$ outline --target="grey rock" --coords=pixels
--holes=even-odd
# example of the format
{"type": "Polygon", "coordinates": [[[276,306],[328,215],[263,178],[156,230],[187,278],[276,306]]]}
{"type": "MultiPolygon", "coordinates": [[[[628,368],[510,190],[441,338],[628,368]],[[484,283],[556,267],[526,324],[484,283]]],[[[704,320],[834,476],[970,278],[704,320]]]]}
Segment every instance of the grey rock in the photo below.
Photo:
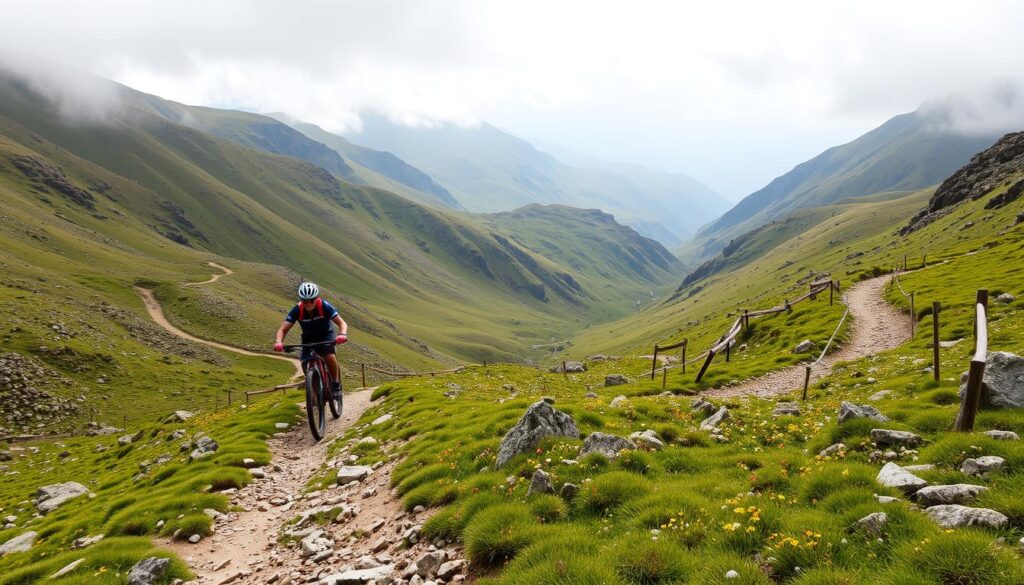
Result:
{"type": "Polygon", "coordinates": [[[799,416],[801,411],[798,403],[792,402],[780,402],[775,405],[772,414],[773,417],[790,416],[799,416]]]}
{"type": "Polygon", "coordinates": [[[196,415],[194,412],[183,410],[177,410],[166,417],[162,422],[167,423],[184,422],[196,415]]]}
{"type": "Polygon", "coordinates": [[[580,454],[582,456],[595,452],[599,453],[610,459],[614,459],[622,450],[635,450],[637,446],[634,442],[628,439],[614,435],[598,432],[592,432],[584,441],[580,454]]]}
{"type": "Polygon", "coordinates": [[[925,507],[939,505],[962,504],[975,499],[990,488],[982,486],[967,484],[952,484],[950,485],[938,485],[925,487],[919,490],[913,495],[912,499],[925,507]]]}
{"type": "Polygon", "coordinates": [[[932,471],[936,469],[936,466],[933,464],[918,464],[916,465],[908,465],[902,466],[904,470],[914,473],[932,471]]]}
{"type": "Polygon", "coordinates": [[[968,507],[954,504],[933,506],[925,509],[923,512],[944,528],[957,528],[971,526],[983,526],[993,528],[1002,528],[1008,525],[1009,520],[1005,515],[990,509],[968,507]]]}
{"type": "Polygon", "coordinates": [[[527,496],[534,494],[554,494],[554,488],[551,481],[551,475],[541,469],[536,469],[532,477],[531,483],[528,489],[527,496]]]}
{"type": "Polygon", "coordinates": [[[102,540],[106,536],[103,534],[99,534],[91,537],[81,537],[75,540],[72,544],[72,549],[80,549],[85,548],[102,540]]]}
{"type": "Polygon", "coordinates": [[[965,339],[961,338],[956,340],[940,341],[939,344],[940,348],[950,348],[954,347],[965,339]]]}
{"type": "Polygon", "coordinates": [[[699,414],[704,418],[711,416],[717,409],[714,404],[702,398],[696,398],[691,405],[691,410],[699,414]]]}
{"type": "Polygon", "coordinates": [[[550,436],[560,436],[572,438],[579,438],[579,431],[572,417],[556,409],[546,402],[538,401],[531,405],[517,424],[506,433],[502,440],[497,454],[496,467],[500,468],[512,458],[533,448],[542,438],[550,436]]]}
{"type": "Polygon", "coordinates": [[[889,462],[881,469],[876,478],[877,482],[885,486],[899,489],[909,494],[927,486],[928,482],[904,470],[897,464],[889,462]]]}
{"type": "Polygon", "coordinates": [[[879,401],[889,396],[893,392],[890,390],[882,390],[875,393],[868,397],[868,401],[879,401]]]}
{"type": "Polygon", "coordinates": [[[80,564],[86,560],[85,558],[80,558],[65,566],[54,574],[50,576],[50,579],[56,579],[68,574],[75,570],[80,564]]]}
{"type": "Polygon", "coordinates": [[[976,458],[969,458],[964,460],[961,466],[961,472],[968,475],[981,476],[991,472],[1000,470],[1003,466],[1005,461],[1002,457],[989,455],[976,458]]]}
{"type": "Polygon", "coordinates": [[[328,538],[323,530],[315,530],[300,541],[300,557],[305,558],[312,557],[333,548],[333,542],[328,538]]]}
{"type": "MultiPolygon", "coordinates": [[[[1024,358],[1009,352],[994,351],[988,353],[983,377],[979,404],[981,408],[1024,408],[1024,358]]],[[[967,372],[961,375],[961,384],[959,394],[962,400],[966,392],[967,372]]]]}
{"type": "Polygon", "coordinates": [[[607,387],[622,385],[629,383],[629,379],[625,376],[621,374],[611,374],[605,376],[604,384],[606,388],[607,387]]]}
{"type": "Polygon", "coordinates": [[[618,408],[625,407],[628,403],[628,399],[623,395],[619,395],[612,399],[610,403],[610,407],[614,408],[618,408]]]}
{"type": "Polygon", "coordinates": [[[829,446],[819,452],[819,456],[825,457],[832,456],[836,455],[847,450],[847,446],[843,443],[839,442],[829,446]]]}
{"type": "Polygon", "coordinates": [[[436,574],[441,565],[445,560],[445,553],[442,551],[432,551],[424,554],[413,564],[412,568],[414,574],[424,578],[430,577],[436,574]]]}
{"type": "Polygon", "coordinates": [[[317,583],[320,585],[361,585],[369,583],[376,583],[380,584],[385,583],[395,569],[395,564],[387,564],[376,567],[365,569],[354,569],[322,577],[317,583]]]}
{"type": "Polygon", "coordinates": [[[1014,432],[1010,431],[998,430],[990,430],[983,433],[983,434],[997,440],[1021,440],[1018,434],[1014,432]]]}
{"type": "Polygon", "coordinates": [[[878,502],[883,504],[899,502],[899,499],[891,496],[877,495],[879,494],[873,494],[873,496],[878,502]]]}
{"type": "Polygon", "coordinates": [[[465,560],[459,559],[457,560],[447,561],[440,566],[437,572],[437,577],[444,580],[449,580],[461,571],[465,564],[465,560]]]}
{"type": "Polygon", "coordinates": [[[1004,292],[996,297],[996,300],[1001,303],[1011,303],[1015,301],[1015,296],[1009,293],[1004,292]]]}
{"type": "Polygon", "coordinates": [[[856,526],[871,535],[877,537],[882,535],[888,520],[887,514],[883,512],[876,512],[862,518],[856,522],[856,526]]]}
{"type": "Polygon", "coordinates": [[[814,342],[810,340],[803,340],[795,346],[793,352],[798,354],[803,353],[807,353],[813,350],[817,346],[814,342]]]}
{"type": "Polygon", "coordinates": [[[579,488],[577,485],[570,483],[564,483],[560,491],[559,495],[565,500],[571,502],[579,492],[579,488]]]}
{"type": "Polygon", "coordinates": [[[593,399],[595,399],[599,397],[599,395],[593,392],[586,392],[588,393],[584,394],[584,398],[593,399]]]}
{"type": "Polygon", "coordinates": [[[885,429],[871,429],[870,436],[872,442],[878,445],[912,448],[920,445],[922,441],[921,437],[913,433],[904,431],[885,429]]]}
{"type": "Polygon", "coordinates": [[[887,422],[889,419],[883,415],[875,408],[869,405],[859,405],[845,401],[843,401],[840,406],[838,414],[838,422],[843,423],[849,420],[857,418],[867,418],[881,422],[887,422]]]}
{"type": "Polygon", "coordinates": [[[360,481],[364,479],[373,471],[369,466],[348,466],[347,465],[339,468],[337,472],[337,485],[344,485],[353,481],[360,481]]]}
{"type": "Polygon", "coordinates": [[[197,544],[202,540],[202,536],[199,534],[193,534],[187,539],[189,543],[193,544],[197,544]]]}
{"type": "MultiPolygon", "coordinates": [[[[565,361],[565,373],[582,373],[588,371],[587,365],[585,363],[577,361],[565,361]]],[[[562,363],[552,367],[549,371],[553,373],[562,373],[562,363]]]]}
{"type": "Polygon", "coordinates": [[[84,485],[74,482],[68,482],[60,484],[54,484],[41,487],[38,491],[37,508],[41,514],[47,514],[68,501],[89,493],[89,490],[84,485]]]}
{"type": "Polygon", "coordinates": [[[701,431],[711,431],[716,428],[723,421],[728,419],[729,415],[727,407],[721,406],[714,414],[702,421],[699,427],[701,431]]]}
{"type": "Polygon", "coordinates": [[[128,575],[128,585],[152,585],[166,576],[170,565],[170,559],[155,557],[148,557],[135,564],[131,569],[128,575]]]}
{"type": "Polygon", "coordinates": [[[195,442],[194,447],[190,455],[190,460],[197,460],[206,458],[211,456],[219,449],[219,445],[216,441],[206,435],[202,436],[195,442]]]}
{"type": "Polygon", "coordinates": [[[12,538],[0,545],[0,558],[9,553],[29,552],[39,533],[32,531],[28,531],[12,538]]]}
{"type": "Polygon", "coordinates": [[[385,423],[389,421],[393,418],[392,414],[388,413],[380,416],[371,421],[371,426],[377,426],[385,423]]]}
{"type": "Polygon", "coordinates": [[[660,438],[655,431],[649,429],[642,432],[633,432],[629,437],[635,444],[648,450],[660,450],[664,447],[664,443],[660,438]]]}

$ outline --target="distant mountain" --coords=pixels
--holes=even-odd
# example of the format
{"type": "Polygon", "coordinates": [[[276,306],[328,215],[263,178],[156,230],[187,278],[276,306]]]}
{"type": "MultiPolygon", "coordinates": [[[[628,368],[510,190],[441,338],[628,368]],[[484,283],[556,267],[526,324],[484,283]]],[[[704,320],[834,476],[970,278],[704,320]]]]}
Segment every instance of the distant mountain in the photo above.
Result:
{"type": "Polygon", "coordinates": [[[481,212],[509,211],[532,203],[568,205],[585,208],[599,208],[640,232],[669,245],[689,236],[700,226],[716,217],[728,207],[728,203],[711,189],[684,175],[664,173],[627,165],[613,164],[577,156],[582,165],[569,164],[523,140],[485,122],[478,127],[461,127],[449,124],[428,128],[414,128],[397,125],[377,116],[365,116],[362,131],[347,136],[351,141],[374,149],[392,152],[424,171],[447,188],[467,210],[481,212]]]}
{"type": "Polygon", "coordinates": [[[931,108],[897,116],[849,143],[831,148],[774,180],[762,189],[748,196],[714,222],[700,229],[695,238],[678,250],[679,256],[687,263],[694,264],[709,258],[726,248],[733,239],[794,211],[830,204],[847,198],[889,191],[915,190],[938,183],[970,159],[973,154],[989,146],[999,135],[966,135],[948,130],[948,123],[941,109],[931,108]]]}

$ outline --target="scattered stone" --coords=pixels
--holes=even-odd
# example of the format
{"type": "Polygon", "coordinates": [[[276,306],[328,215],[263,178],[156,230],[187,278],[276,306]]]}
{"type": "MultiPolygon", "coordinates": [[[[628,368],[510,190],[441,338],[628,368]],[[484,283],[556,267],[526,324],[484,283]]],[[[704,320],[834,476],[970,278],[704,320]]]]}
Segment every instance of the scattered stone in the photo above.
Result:
{"type": "Polygon", "coordinates": [[[1011,303],[1016,300],[1013,294],[1004,292],[996,297],[996,300],[1001,303],[1011,303]]]}
{"type": "Polygon", "coordinates": [[[528,489],[527,496],[535,493],[542,494],[551,494],[555,492],[551,480],[551,475],[541,469],[536,469],[532,477],[531,483],[528,489]]]}
{"type": "Polygon", "coordinates": [[[983,432],[983,434],[997,440],[1018,440],[1020,439],[1017,433],[1011,431],[997,430],[991,430],[983,432]]]}
{"type": "Polygon", "coordinates": [[[887,422],[889,419],[883,415],[875,408],[869,405],[859,405],[844,401],[840,405],[838,416],[838,421],[840,424],[852,419],[859,418],[867,418],[881,422],[887,422]]]}
{"type": "Polygon", "coordinates": [[[353,481],[361,481],[367,477],[373,470],[368,466],[348,466],[347,465],[339,468],[337,472],[337,485],[345,485],[353,481]]]}
{"type": "Polygon", "coordinates": [[[202,540],[202,536],[199,534],[193,534],[187,539],[189,543],[193,544],[197,544],[202,540]]]}
{"type": "MultiPolygon", "coordinates": [[[[395,569],[395,564],[388,564],[368,569],[353,569],[330,575],[321,578],[317,581],[318,585],[359,585],[373,583],[385,583],[391,581],[386,581],[395,569]]],[[[274,585],[286,585],[282,582],[279,582],[274,585]]]]}
{"type": "Polygon", "coordinates": [[[190,460],[200,460],[211,456],[219,449],[219,445],[216,441],[206,435],[202,436],[195,442],[194,447],[190,455],[190,460]]]}
{"type": "Polygon", "coordinates": [[[793,352],[798,354],[803,353],[807,353],[813,350],[817,346],[814,342],[810,340],[803,340],[795,346],[793,352]]]}
{"type": "Polygon", "coordinates": [[[950,348],[954,347],[965,339],[961,338],[960,339],[945,341],[940,341],[939,344],[940,348],[950,348]]]}
{"type": "Polygon", "coordinates": [[[0,558],[9,553],[28,552],[34,543],[38,533],[33,531],[29,531],[12,538],[0,545],[0,558]]]}
{"type": "Polygon", "coordinates": [[[1002,457],[989,455],[976,458],[969,458],[964,460],[960,469],[962,473],[975,476],[982,476],[1001,469],[1005,462],[1002,457]]]}
{"type": "Polygon", "coordinates": [[[650,429],[648,429],[642,432],[633,432],[629,437],[635,444],[648,450],[660,450],[664,447],[664,443],[655,431],[650,429]]]}
{"type": "Polygon", "coordinates": [[[463,566],[465,565],[465,561],[461,559],[448,561],[441,565],[437,571],[437,577],[444,580],[449,580],[462,570],[463,566]]]}
{"type": "Polygon", "coordinates": [[[847,447],[845,444],[840,442],[829,446],[819,452],[819,456],[826,457],[830,457],[846,451],[847,447]]]}
{"type": "Polygon", "coordinates": [[[538,401],[531,405],[517,424],[506,433],[502,440],[497,454],[496,467],[500,468],[512,458],[533,448],[542,438],[550,436],[562,436],[572,438],[579,438],[579,431],[572,417],[556,409],[546,402],[538,401]]]}
{"type": "Polygon", "coordinates": [[[560,490],[559,494],[561,498],[569,502],[571,502],[579,492],[579,488],[577,485],[570,483],[565,483],[560,490]]]}
{"type": "Polygon", "coordinates": [[[883,504],[899,502],[900,500],[896,497],[873,494],[873,496],[878,502],[883,504]]]}
{"type": "Polygon", "coordinates": [[[155,557],[148,557],[135,564],[131,569],[128,575],[128,585],[152,585],[161,580],[166,576],[170,565],[170,559],[155,557]]]}
{"type": "Polygon", "coordinates": [[[324,530],[315,530],[300,541],[300,556],[303,558],[308,558],[333,549],[333,541],[327,538],[324,530]]]}
{"type": "Polygon", "coordinates": [[[739,573],[735,570],[728,570],[725,575],[726,579],[730,579],[731,580],[739,578],[739,573]]]}
{"type": "Polygon", "coordinates": [[[87,559],[84,558],[80,558],[70,563],[52,575],[51,574],[50,579],[56,579],[61,577],[70,573],[82,563],[87,559]]]}
{"type": "Polygon", "coordinates": [[[620,385],[629,384],[629,379],[625,375],[619,374],[611,374],[605,376],[604,385],[606,387],[616,386],[620,385]]]}
{"type": "Polygon", "coordinates": [[[893,392],[890,390],[882,390],[875,393],[868,397],[868,401],[879,401],[884,399],[889,396],[893,392]]]}
{"type": "MultiPolygon", "coordinates": [[[[565,373],[582,373],[588,371],[588,369],[585,363],[577,361],[565,361],[565,373]]],[[[555,373],[563,373],[562,364],[558,364],[549,369],[550,372],[555,373]]]]}
{"type": "Polygon", "coordinates": [[[780,402],[775,405],[772,414],[773,417],[790,416],[799,416],[801,411],[798,403],[792,402],[780,402]]]}
{"type": "Polygon", "coordinates": [[[994,510],[989,509],[968,507],[954,504],[933,506],[925,509],[923,512],[944,528],[957,528],[971,526],[983,526],[993,528],[1003,528],[1009,523],[1009,519],[1004,515],[994,510]]]}
{"type": "Polygon", "coordinates": [[[167,423],[184,422],[196,415],[193,412],[182,410],[177,410],[166,417],[162,422],[167,423]]]}
{"type": "Polygon", "coordinates": [[[106,536],[103,534],[99,534],[91,537],[81,537],[75,540],[72,544],[72,549],[80,549],[85,548],[102,540],[106,536]]]}
{"type": "Polygon", "coordinates": [[[89,493],[88,488],[76,482],[68,482],[60,484],[53,484],[39,488],[36,506],[40,513],[44,515],[52,511],[64,503],[70,500],[89,493]]]}
{"type": "Polygon", "coordinates": [[[279,430],[287,430],[290,426],[288,423],[280,422],[276,423],[275,424],[275,428],[279,430]]]}
{"type": "Polygon", "coordinates": [[[884,528],[888,520],[887,514],[883,512],[876,512],[862,518],[856,522],[856,526],[872,536],[879,537],[883,534],[884,528]]]}
{"type": "Polygon", "coordinates": [[[435,575],[443,562],[445,561],[445,553],[442,551],[432,551],[424,554],[410,567],[412,573],[421,577],[426,578],[435,575]]]}
{"type": "Polygon", "coordinates": [[[711,416],[717,409],[714,404],[702,398],[696,398],[691,405],[691,410],[699,414],[704,418],[711,416]]]}
{"type": "Polygon", "coordinates": [[[906,431],[883,429],[872,429],[870,432],[871,441],[879,445],[911,448],[919,446],[922,441],[921,437],[913,433],[906,431]]]}
{"type": "Polygon", "coordinates": [[[599,398],[599,395],[593,392],[588,392],[584,394],[584,398],[593,399],[599,398]]]}
{"type": "Polygon", "coordinates": [[[914,473],[932,471],[936,469],[936,466],[933,464],[918,464],[916,465],[910,465],[902,466],[904,470],[914,473]]]}
{"type": "Polygon", "coordinates": [[[899,489],[909,494],[914,492],[927,486],[928,482],[906,471],[895,463],[889,462],[881,469],[876,478],[877,482],[888,487],[899,489]]]}
{"type": "Polygon", "coordinates": [[[371,426],[377,426],[388,422],[393,418],[392,414],[388,413],[380,416],[371,421],[371,426]]]}
{"type": "Polygon", "coordinates": [[[726,406],[721,406],[717,411],[702,422],[699,427],[701,431],[711,431],[716,428],[723,421],[729,418],[728,410],[726,406]]]}
{"type": "Polygon", "coordinates": [[[628,403],[628,399],[623,395],[619,395],[612,399],[610,403],[610,407],[615,408],[620,408],[625,407],[628,403]]]}
{"type": "Polygon", "coordinates": [[[912,498],[917,502],[927,507],[937,505],[962,504],[975,499],[990,488],[982,486],[967,484],[952,484],[950,485],[940,485],[924,487],[916,492],[912,498]]]}

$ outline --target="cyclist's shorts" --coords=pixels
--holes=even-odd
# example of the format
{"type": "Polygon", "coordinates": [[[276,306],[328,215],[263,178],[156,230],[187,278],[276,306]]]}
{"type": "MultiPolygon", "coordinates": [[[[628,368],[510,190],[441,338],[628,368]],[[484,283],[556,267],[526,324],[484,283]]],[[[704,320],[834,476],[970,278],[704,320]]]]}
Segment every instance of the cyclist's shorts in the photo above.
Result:
{"type": "Polygon", "coordinates": [[[334,343],[336,336],[333,331],[322,339],[302,339],[302,343],[309,343],[332,342],[329,344],[320,345],[313,347],[306,347],[302,348],[301,361],[305,362],[311,359],[314,351],[321,356],[325,356],[329,354],[336,354],[336,347],[334,343]]]}

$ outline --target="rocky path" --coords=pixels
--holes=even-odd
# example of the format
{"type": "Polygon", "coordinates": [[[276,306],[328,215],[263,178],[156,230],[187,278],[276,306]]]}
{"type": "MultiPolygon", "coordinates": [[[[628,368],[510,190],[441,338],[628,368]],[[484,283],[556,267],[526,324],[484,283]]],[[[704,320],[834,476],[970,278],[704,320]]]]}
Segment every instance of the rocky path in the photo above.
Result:
{"type": "MultiPolygon", "coordinates": [[[[812,367],[811,383],[828,374],[834,363],[856,359],[894,348],[910,338],[910,316],[899,311],[883,299],[884,288],[891,277],[886,275],[860,282],[849,289],[844,295],[844,302],[848,306],[852,320],[852,328],[850,340],[837,351],[826,356],[816,365],[812,367]]],[[[709,390],[701,394],[710,397],[756,396],[766,398],[786,393],[803,385],[805,370],[804,364],[773,371],[761,376],[737,384],[709,390]]]]}
{"type": "Polygon", "coordinates": [[[211,261],[207,262],[207,264],[212,267],[221,270],[222,274],[213,274],[207,281],[185,283],[186,286],[195,286],[209,284],[216,282],[221,278],[228,275],[233,274],[234,271],[226,267],[211,261]]]}

